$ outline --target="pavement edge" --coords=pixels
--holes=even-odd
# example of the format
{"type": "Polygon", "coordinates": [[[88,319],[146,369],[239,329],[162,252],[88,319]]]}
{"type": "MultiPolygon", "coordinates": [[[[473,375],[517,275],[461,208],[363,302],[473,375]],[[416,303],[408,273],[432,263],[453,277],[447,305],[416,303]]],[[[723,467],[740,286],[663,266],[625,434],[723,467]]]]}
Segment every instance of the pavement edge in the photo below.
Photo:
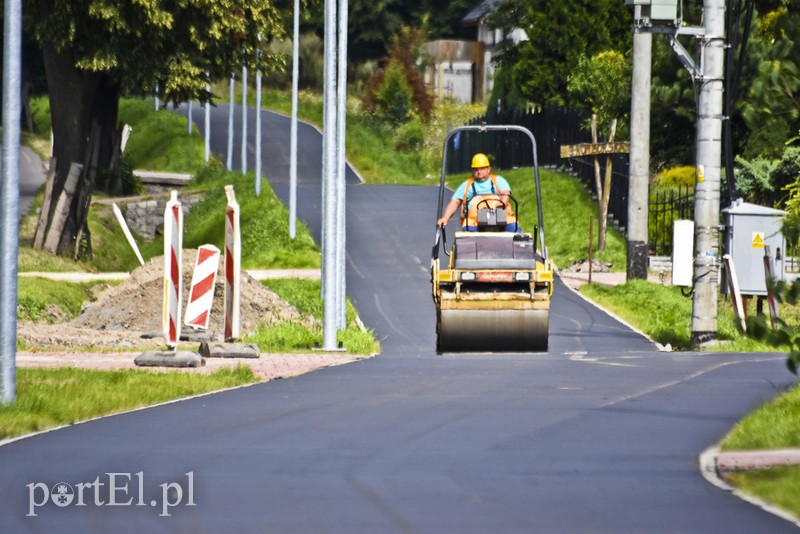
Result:
{"type": "Polygon", "coordinates": [[[699,465],[700,471],[704,479],[711,484],[716,487],[732,494],[736,497],[769,513],[800,527],[800,518],[761,499],[746,493],[732,486],[726,482],[719,475],[717,469],[717,458],[720,452],[719,447],[715,445],[708,448],[701,453],[699,457],[699,465]]]}

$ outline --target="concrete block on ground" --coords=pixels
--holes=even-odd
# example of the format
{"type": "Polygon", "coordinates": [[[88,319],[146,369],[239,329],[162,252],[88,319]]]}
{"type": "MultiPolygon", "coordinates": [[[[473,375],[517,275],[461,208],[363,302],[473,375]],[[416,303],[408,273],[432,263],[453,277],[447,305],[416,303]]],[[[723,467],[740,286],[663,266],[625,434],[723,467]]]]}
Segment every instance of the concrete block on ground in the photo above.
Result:
{"type": "Polygon", "coordinates": [[[258,345],[254,343],[237,343],[205,342],[205,341],[200,344],[199,351],[200,355],[204,357],[235,358],[260,358],[260,351],[258,345]]]}
{"type": "Polygon", "coordinates": [[[135,358],[134,363],[138,366],[169,367],[199,367],[205,365],[205,360],[197,352],[176,350],[174,351],[146,351],[135,358]]]}

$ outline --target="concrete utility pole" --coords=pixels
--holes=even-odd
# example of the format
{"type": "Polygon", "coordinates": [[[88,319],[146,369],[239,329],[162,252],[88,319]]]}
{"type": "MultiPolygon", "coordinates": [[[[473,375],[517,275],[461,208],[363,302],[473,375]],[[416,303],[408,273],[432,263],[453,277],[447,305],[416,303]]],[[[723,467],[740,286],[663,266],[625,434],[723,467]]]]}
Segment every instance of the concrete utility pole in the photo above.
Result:
{"type": "Polygon", "coordinates": [[[725,27],[725,0],[704,0],[704,34],[701,38],[701,71],[696,144],[695,227],[694,280],[691,344],[694,348],[702,343],[717,338],[717,318],[719,259],[719,222],[722,116],[723,106],[725,27]]]}
{"type": "Polygon", "coordinates": [[[15,362],[16,358],[17,272],[18,252],[19,196],[19,155],[21,100],[21,76],[22,0],[6,0],[4,7],[3,82],[2,103],[3,118],[2,147],[2,179],[0,183],[0,216],[2,220],[0,231],[0,260],[2,264],[0,271],[0,363],[0,405],[14,403],[16,394],[15,362]]]}
{"type": "MultiPolygon", "coordinates": [[[[633,46],[632,95],[631,104],[630,133],[630,165],[628,203],[627,254],[627,279],[646,279],[648,266],[647,260],[649,184],[650,105],[652,33],[634,27],[633,46]]],[[[641,6],[636,5],[634,9],[634,20],[641,20],[641,6]]]]}
{"type": "Polygon", "coordinates": [[[297,162],[298,96],[299,74],[299,11],[300,9],[299,0],[294,0],[293,27],[293,56],[292,79],[292,104],[290,134],[290,184],[289,207],[289,234],[291,239],[295,239],[296,235],[297,180],[297,162]]]}

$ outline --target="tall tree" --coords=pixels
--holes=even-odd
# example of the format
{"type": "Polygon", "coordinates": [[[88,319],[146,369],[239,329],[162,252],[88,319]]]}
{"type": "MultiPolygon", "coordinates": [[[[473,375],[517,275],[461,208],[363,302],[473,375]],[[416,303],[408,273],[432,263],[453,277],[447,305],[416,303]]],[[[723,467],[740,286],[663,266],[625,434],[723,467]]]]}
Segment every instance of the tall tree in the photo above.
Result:
{"type": "MultiPolygon", "coordinates": [[[[250,1],[238,0],[36,0],[26,6],[25,26],[42,48],[50,99],[54,144],[53,150],[57,163],[51,198],[60,198],[72,162],[84,163],[93,128],[101,146],[97,161],[99,167],[108,166],[113,150],[112,141],[117,128],[117,112],[120,93],[124,91],[152,95],[157,84],[166,99],[178,102],[191,98],[208,100],[205,85],[210,77],[227,76],[242,64],[254,65],[260,47],[266,64],[270,64],[265,42],[283,32],[276,7],[271,0],[250,1]]],[[[72,250],[72,243],[85,221],[77,202],[72,208],[58,247],[59,253],[64,254],[72,250]]],[[[81,186],[86,190],[88,179],[85,174],[81,186]]],[[[50,202],[52,211],[57,202],[50,202]]]]}
{"type": "Polygon", "coordinates": [[[566,89],[567,77],[576,67],[581,56],[590,56],[604,50],[615,50],[623,52],[630,48],[632,14],[620,0],[564,0],[557,2],[546,0],[503,0],[503,4],[511,3],[517,9],[509,9],[509,13],[519,13],[521,17],[516,24],[527,32],[528,40],[520,43],[517,48],[518,57],[513,66],[513,82],[519,89],[520,94],[532,104],[565,106],[569,104],[566,89]]]}

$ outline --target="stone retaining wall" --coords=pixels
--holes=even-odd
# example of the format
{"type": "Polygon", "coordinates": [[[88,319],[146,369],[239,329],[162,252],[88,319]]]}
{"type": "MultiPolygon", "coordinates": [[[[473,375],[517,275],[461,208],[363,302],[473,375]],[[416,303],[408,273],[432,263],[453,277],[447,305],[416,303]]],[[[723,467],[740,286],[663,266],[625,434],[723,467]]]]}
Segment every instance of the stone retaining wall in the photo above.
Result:
{"type": "MultiPolygon", "coordinates": [[[[129,228],[138,235],[148,240],[150,240],[163,233],[164,213],[168,199],[164,198],[162,199],[154,199],[143,201],[126,203],[121,205],[122,210],[129,228]]],[[[184,216],[186,217],[194,204],[200,200],[199,196],[193,197],[185,197],[179,198],[184,216]]]]}

